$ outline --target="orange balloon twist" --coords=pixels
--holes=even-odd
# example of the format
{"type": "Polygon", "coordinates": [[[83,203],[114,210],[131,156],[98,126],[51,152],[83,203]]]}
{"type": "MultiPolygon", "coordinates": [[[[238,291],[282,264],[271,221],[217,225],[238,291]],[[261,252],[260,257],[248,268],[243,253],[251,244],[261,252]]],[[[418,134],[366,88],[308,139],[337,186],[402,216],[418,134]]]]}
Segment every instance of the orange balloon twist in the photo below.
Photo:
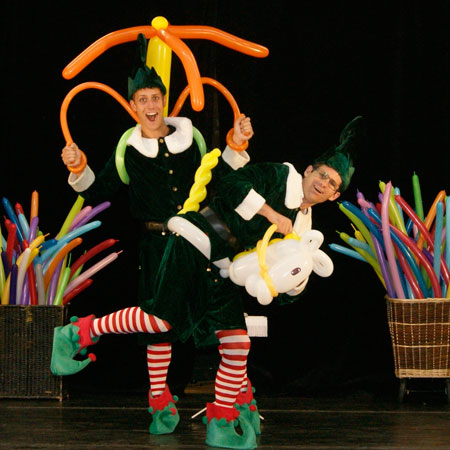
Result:
{"type": "MultiPolygon", "coordinates": [[[[234,122],[241,114],[237,103],[233,96],[227,88],[222,84],[216,80],[208,77],[202,77],[201,80],[202,85],[205,84],[211,85],[221,92],[228,101],[233,111],[234,117],[234,122]]],[[[188,84],[184,89],[177,100],[171,113],[170,116],[173,117],[178,115],[186,99],[190,92],[190,87],[188,84]]],[[[248,140],[243,144],[239,146],[232,141],[234,131],[232,127],[228,133],[226,139],[227,143],[233,150],[240,151],[246,150],[248,147],[248,140]]]]}
{"type": "Polygon", "coordinates": [[[82,238],[78,237],[69,242],[62,247],[57,253],[54,257],[49,266],[45,274],[44,279],[44,285],[45,291],[49,284],[53,274],[61,261],[69,252],[82,243],[82,238]]]}
{"type": "MultiPolygon", "coordinates": [[[[70,103],[75,96],[80,92],[87,89],[97,89],[105,92],[109,94],[119,102],[137,123],[138,121],[138,117],[124,97],[120,95],[117,91],[104,84],[96,82],[86,82],[74,87],[68,94],[67,94],[62,103],[60,111],[60,121],[63,134],[66,140],[66,144],[69,145],[74,142],[70,133],[67,121],[67,111],[70,103]]],[[[80,165],[69,167],[67,169],[73,173],[81,173],[87,165],[87,159],[85,153],[81,151],[81,160],[80,165]]]]}

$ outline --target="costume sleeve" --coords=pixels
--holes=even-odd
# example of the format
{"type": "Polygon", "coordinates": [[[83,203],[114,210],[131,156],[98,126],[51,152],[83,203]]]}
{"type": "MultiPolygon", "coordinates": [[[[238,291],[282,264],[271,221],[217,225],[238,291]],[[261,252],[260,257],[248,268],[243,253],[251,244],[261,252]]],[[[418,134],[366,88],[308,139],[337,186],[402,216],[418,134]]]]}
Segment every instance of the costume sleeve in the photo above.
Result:
{"type": "Polygon", "coordinates": [[[236,170],[245,166],[250,160],[250,156],[246,151],[238,152],[232,149],[227,145],[225,149],[222,153],[222,158],[224,161],[231,169],[236,170]]]}
{"type": "Polygon", "coordinates": [[[230,173],[218,181],[216,200],[221,203],[222,207],[228,210],[233,210],[245,220],[250,220],[259,210],[266,201],[274,196],[278,196],[280,192],[285,192],[288,167],[282,164],[274,163],[257,163],[259,164],[250,165],[230,173]]]}
{"type": "Polygon", "coordinates": [[[246,151],[238,152],[233,150],[227,145],[225,149],[221,154],[217,166],[213,169],[212,178],[210,182],[207,187],[207,192],[209,197],[211,196],[211,192],[215,192],[218,181],[222,179],[225,176],[245,166],[250,160],[250,156],[246,151]]]}
{"type": "Polygon", "coordinates": [[[123,185],[118,173],[115,163],[115,152],[109,159],[103,169],[99,172],[98,176],[95,176],[94,172],[87,166],[84,172],[75,180],[72,174],[69,177],[69,183],[75,191],[79,193],[87,202],[98,203],[109,199],[114,196],[123,185]]]}

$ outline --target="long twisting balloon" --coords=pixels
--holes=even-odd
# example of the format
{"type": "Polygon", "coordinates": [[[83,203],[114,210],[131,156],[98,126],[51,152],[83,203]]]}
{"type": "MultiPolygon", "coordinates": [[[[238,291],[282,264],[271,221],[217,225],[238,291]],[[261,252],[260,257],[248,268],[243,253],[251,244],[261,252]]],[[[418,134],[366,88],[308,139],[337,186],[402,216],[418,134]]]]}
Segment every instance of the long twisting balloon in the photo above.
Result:
{"type": "Polygon", "coordinates": [[[218,159],[222,152],[216,148],[203,156],[200,166],[195,173],[194,182],[191,188],[188,199],[184,202],[183,207],[178,214],[182,214],[191,211],[198,211],[200,203],[206,198],[207,191],[206,190],[206,186],[210,181],[212,177],[212,170],[218,163],[218,159]]]}
{"type": "Polygon", "coordinates": [[[96,82],[85,82],[76,86],[67,94],[62,103],[60,110],[60,120],[62,131],[68,145],[74,142],[73,141],[67,123],[67,112],[69,105],[74,97],[76,95],[80,92],[87,89],[97,89],[105,92],[109,94],[119,102],[134,119],[138,123],[138,118],[135,112],[131,108],[128,102],[115,90],[104,84],[96,82]]]}

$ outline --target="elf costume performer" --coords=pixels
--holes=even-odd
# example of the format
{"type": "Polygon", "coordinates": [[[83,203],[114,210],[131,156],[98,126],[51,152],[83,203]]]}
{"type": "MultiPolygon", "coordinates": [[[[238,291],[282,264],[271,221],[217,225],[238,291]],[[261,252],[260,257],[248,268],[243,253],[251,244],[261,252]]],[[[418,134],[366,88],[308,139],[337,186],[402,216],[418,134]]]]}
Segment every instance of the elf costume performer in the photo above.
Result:
{"type": "MultiPolygon", "coordinates": [[[[141,333],[148,338],[147,355],[150,383],[149,408],[152,418],[149,430],[152,434],[172,433],[180,420],[175,401],[166,382],[173,341],[185,342],[192,335],[198,347],[214,344],[218,345],[221,358],[215,381],[215,401],[206,405],[206,443],[217,448],[256,449],[256,436],[261,433],[259,415],[246,369],[250,341],[246,329],[241,288],[221,276],[221,269],[226,269],[235,254],[255,245],[271,223],[276,223],[280,232],[286,234],[294,230],[300,235],[311,227],[311,206],[329,200],[335,200],[348,185],[354,169],[348,151],[357,140],[360,121],[359,116],[344,129],[338,146],[313,166],[308,166],[302,177],[292,164],[259,164],[224,173],[224,163],[213,171],[216,193],[207,207],[198,212],[191,211],[181,214],[167,210],[171,205],[173,210],[182,198],[173,195],[181,190],[181,182],[173,189],[174,185],[165,171],[170,171],[166,158],[174,158],[181,153],[172,153],[166,139],[156,143],[156,154],[142,153],[135,142],[127,151],[125,162],[130,178],[130,201],[132,213],[144,222],[148,222],[150,211],[171,231],[164,238],[164,248],[157,273],[152,273],[145,252],[151,252],[150,245],[141,244],[143,279],[141,283],[139,307],[126,308],[101,318],[94,317],[72,318],[70,324],[55,329],[51,368],[55,375],[67,375],[80,371],[94,358],[92,354],[84,361],[76,360],[77,355],[85,353],[88,347],[98,342],[100,336],[113,333],[141,333]],[[147,158],[152,158],[153,165],[160,155],[159,177],[150,171],[147,158]],[[166,214],[145,204],[140,207],[138,201],[150,204],[156,203],[166,214]],[[241,429],[240,434],[234,429],[238,423],[241,429]]],[[[112,160],[86,191],[82,188],[77,191],[92,202],[91,191],[110,193],[121,184],[112,160]]],[[[190,187],[185,179],[184,193],[186,198],[190,187]]],[[[183,161],[175,170],[187,171],[183,161]]],[[[244,155],[236,154],[232,160],[239,159],[244,155]]],[[[91,171],[86,179],[94,179],[91,171]]]]}

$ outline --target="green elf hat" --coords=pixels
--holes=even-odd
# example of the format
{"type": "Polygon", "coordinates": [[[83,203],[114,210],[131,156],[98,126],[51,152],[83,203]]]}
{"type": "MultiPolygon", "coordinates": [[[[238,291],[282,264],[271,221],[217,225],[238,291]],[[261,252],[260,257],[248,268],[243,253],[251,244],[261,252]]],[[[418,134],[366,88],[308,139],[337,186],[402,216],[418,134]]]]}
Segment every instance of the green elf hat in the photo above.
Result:
{"type": "Polygon", "coordinates": [[[153,67],[149,68],[146,63],[147,45],[147,40],[142,32],[138,37],[138,45],[135,66],[133,69],[132,74],[128,79],[128,100],[130,100],[136,91],[143,88],[159,88],[164,96],[166,93],[166,88],[157,72],[153,67]]]}
{"type": "Polygon", "coordinates": [[[356,151],[360,148],[365,131],[364,122],[362,116],[357,116],[347,124],[340,134],[339,144],[333,148],[325,152],[314,160],[313,164],[318,165],[325,165],[332,168],[338,172],[342,179],[342,183],[339,191],[342,192],[348,188],[352,176],[355,170],[353,163],[353,157],[356,151]]]}

